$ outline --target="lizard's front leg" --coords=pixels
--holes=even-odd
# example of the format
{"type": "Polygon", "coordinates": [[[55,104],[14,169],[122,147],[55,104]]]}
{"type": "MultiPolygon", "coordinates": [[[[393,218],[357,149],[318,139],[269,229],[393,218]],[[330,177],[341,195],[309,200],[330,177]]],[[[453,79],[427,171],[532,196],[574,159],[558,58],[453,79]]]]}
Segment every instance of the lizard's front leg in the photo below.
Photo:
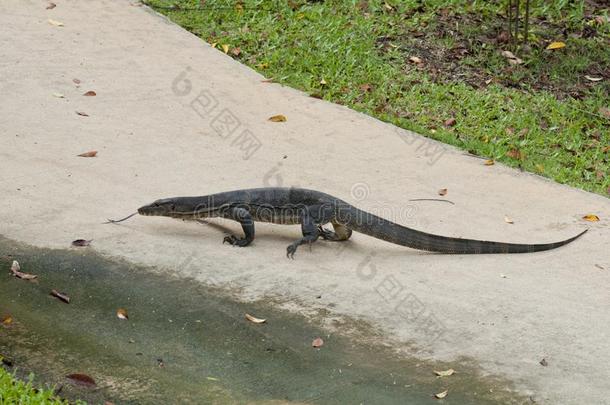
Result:
{"type": "Polygon", "coordinates": [[[245,238],[239,238],[234,235],[225,236],[223,243],[227,242],[234,246],[244,247],[248,245],[253,241],[255,234],[254,222],[248,210],[241,207],[231,207],[224,213],[224,217],[232,219],[240,223],[244,232],[245,238]]]}

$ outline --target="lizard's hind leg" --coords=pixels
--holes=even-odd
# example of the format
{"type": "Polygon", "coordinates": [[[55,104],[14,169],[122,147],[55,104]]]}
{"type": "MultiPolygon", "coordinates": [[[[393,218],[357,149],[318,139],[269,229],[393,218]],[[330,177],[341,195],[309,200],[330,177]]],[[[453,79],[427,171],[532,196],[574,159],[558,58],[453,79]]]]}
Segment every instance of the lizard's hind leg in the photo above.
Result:
{"type": "Polygon", "coordinates": [[[333,227],[334,231],[328,230],[319,225],[319,229],[320,235],[324,240],[335,241],[345,241],[349,239],[352,234],[352,230],[348,228],[344,225],[336,223],[337,222],[332,222],[333,227]]]}

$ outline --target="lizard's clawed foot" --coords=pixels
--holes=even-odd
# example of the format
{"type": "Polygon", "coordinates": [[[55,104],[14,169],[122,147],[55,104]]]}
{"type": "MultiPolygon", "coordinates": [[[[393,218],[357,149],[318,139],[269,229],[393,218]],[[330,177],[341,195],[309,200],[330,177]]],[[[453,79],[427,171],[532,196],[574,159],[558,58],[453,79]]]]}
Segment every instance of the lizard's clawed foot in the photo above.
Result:
{"type": "Polygon", "coordinates": [[[292,259],[294,259],[294,255],[296,252],[298,248],[299,244],[299,242],[297,242],[290,244],[287,248],[287,258],[292,259]]]}
{"type": "Polygon", "coordinates": [[[237,238],[236,236],[232,235],[227,235],[229,236],[225,236],[223,240],[223,245],[225,242],[234,246],[245,247],[251,242],[244,238],[237,238]]]}

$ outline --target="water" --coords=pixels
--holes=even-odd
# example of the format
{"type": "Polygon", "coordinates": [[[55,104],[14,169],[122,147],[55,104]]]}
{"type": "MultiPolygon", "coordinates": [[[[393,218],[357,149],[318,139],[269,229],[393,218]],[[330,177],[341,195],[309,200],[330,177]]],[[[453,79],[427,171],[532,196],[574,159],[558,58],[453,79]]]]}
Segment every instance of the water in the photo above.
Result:
{"type": "MultiPolygon", "coordinates": [[[[101,257],[90,248],[54,250],[32,248],[0,237],[0,316],[10,314],[14,321],[9,327],[0,327],[0,353],[12,359],[19,375],[35,374],[38,382],[62,388],[59,395],[69,399],[79,398],[95,403],[110,401],[116,404],[144,403],[251,404],[439,404],[432,394],[450,390],[442,404],[530,403],[527,399],[510,392],[511,384],[500,379],[481,378],[473,364],[440,364],[399,357],[389,348],[368,342],[375,340],[350,338],[321,329],[315,320],[279,310],[267,302],[243,303],[230,298],[230,294],[195,281],[162,274],[124,262],[101,257]],[[96,380],[97,388],[78,387],[68,382],[65,375],[78,372],[88,374],[96,380]],[[22,271],[39,275],[36,283],[11,277],[9,270],[13,259],[20,261],[22,271]],[[437,378],[432,371],[451,367],[459,371],[453,377],[437,378]],[[48,294],[53,288],[66,293],[72,298],[69,305],[48,294]],[[256,325],[244,320],[245,312],[267,319],[267,323],[256,325]],[[311,341],[321,336],[325,343],[321,349],[311,348],[311,341]],[[127,309],[129,320],[122,320],[115,316],[118,308],[127,309]]],[[[363,335],[372,332],[366,324],[347,320],[342,328],[360,330],[363,335]]]]}

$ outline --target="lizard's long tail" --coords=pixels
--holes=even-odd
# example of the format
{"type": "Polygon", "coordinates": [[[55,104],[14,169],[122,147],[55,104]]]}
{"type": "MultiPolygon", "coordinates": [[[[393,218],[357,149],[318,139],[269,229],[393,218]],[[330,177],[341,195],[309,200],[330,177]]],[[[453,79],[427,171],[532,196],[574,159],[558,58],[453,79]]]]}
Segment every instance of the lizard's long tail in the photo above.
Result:
{"type": "Polygon", "coordinates": [[[444,253],[461,254],[519,253],[525,253],[543,251],[557,248],[573,241],[584,234],[586,230],[575,236],[559,242],[536,244],[523,244],[456,238],[431,234],[406,227],[358,209],[346,203],[339,211],[337,217],[338,221],[353,230],[388,242],[421,250],[444,253]]]}

